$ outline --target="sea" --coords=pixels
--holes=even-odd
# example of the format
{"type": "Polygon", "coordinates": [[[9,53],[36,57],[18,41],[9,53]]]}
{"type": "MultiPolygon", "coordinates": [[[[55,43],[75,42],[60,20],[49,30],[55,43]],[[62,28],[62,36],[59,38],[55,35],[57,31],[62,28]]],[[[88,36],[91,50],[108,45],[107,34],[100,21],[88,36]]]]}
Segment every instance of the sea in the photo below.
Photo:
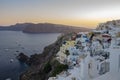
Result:
{"type": "Polygon", "coordinates": [[[8,79],[13,80],[19,80],[19,78],[20,74],[24,72],[26,70],[28,66],[25,64],[17,60],[16,56],[20,53],[22,52],[23,53],[29,56],[35,54],[41,54],[45,46],[47,46],[55,42],[56,41],[58,36],[60,36],[60,33],[42,33],[36,34],[24,33],[20,31],[0,31],[0,80],[10,80],[8,79]]]}

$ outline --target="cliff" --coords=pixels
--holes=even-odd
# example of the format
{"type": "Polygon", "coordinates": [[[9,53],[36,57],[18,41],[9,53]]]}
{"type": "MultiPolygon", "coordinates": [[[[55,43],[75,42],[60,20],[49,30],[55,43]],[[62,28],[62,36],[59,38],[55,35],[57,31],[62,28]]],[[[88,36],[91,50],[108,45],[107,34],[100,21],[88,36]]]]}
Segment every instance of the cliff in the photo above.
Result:
{"type": "Polygon", "coordinates": [[[68,38],[71,37],[69,33],[67,36],[67,33],[66,35],[59,37],[57,41],[54,43],[44,48],[44,50],[42,54],[35,54],[30,56],[28,60],[27,58],[24,62],[29,65],[28,71],[27,69],[22,75],[21,73],[20,80],[46,80],[51,76],[56,76],[56,74],[60,73],[62,71],[67,69],[69,67],[66,65],[60,64],[59,62],[55,60],[55,54],[60,50],[60,46],[61,46],[63,41],[66,40],[70,39],[68,38]]]}

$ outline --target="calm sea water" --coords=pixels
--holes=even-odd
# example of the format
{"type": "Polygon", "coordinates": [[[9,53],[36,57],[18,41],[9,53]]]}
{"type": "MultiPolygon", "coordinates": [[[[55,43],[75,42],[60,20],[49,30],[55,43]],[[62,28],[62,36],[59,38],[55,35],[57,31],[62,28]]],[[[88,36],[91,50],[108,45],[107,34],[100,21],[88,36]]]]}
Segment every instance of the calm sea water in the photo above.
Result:
{"type": "Polygon", "coordinates": [[[4,80],[8,78],[11,78],[13,80],[18,80],[18,77],[22,71],[23,72],[26,68],[27,66],[24,64],[19,62],[16,58],[17,55],[21,52],[22,52],[29,56],[30,55],[36,53],[40,53],[42,52],[44,47],[55,42],[57,39],[57,37],[61,34],[59,33],[47,33],[35,34],[31,34],[23,33],[19,31],[0,31],[0,80],[4,80]],[[14,60],[13,61],[11,64],[10,60],[14,60]]]}

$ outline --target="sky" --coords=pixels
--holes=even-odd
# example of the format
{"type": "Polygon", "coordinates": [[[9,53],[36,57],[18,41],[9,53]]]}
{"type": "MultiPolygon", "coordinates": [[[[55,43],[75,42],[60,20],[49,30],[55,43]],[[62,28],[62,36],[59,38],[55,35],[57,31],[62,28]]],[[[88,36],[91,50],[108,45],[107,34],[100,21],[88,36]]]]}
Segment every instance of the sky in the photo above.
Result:
{"type": "Polygon", "coordinates": [[[109,20],[113,20],[120,19],[120,0],[0,0],[0,25],[10,25],[18,23],[24,23],[28,22],[37,23],[45,23],[45,22],[49,23],[62,24],[76,26],[93,28],[97,26],[98,23],[104,22],[109,20]]]}

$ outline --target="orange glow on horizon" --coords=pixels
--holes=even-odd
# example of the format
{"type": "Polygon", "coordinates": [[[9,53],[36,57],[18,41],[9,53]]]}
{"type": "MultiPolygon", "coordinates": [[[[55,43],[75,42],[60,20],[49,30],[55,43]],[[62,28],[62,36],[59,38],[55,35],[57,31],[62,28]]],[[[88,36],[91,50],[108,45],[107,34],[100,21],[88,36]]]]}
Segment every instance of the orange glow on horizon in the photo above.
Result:
{"type": "Polygon", "coordinates": [[[17,19],[16,17],[12,17],[8,19],[4,19],[0,20],[0,25],[13,25],[17,23],[49,23],[60,24],[72,26],[82,27],[91,28],[96,28],[99,23],[105,22],[111,19],[54,19],[48,18],[50,19],[46,18],[38,18],[40,17],[32,18],[33,17],[25,18],[24,16],[24,20],[22,17],[17,19]]]}
{"type": "Polygon", "coordinates": [[[17,23],[49,23],[60,24],[73,26],[82,27],[91,28],[95,28],[98,24],[99,23],[104,22],[100,20],[84,20],[86,19],[82,20],[84,19],[79,20],[67,19],[36,19],[32,18],[30,19],[24,19],[26,20],[18,19],[19,20],[15,19],[13,20],[9,19],[1,20],[0,23],[2,25],[13,25],[17,23]]]}

